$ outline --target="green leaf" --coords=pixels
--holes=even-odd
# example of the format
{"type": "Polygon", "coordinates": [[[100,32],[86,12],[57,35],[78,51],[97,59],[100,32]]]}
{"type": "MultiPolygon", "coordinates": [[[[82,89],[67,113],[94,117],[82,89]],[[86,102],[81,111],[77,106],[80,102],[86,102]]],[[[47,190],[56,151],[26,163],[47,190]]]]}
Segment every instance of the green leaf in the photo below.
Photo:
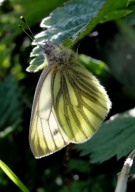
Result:
{"type": "Polygon", "coordinates": [[[135,148],[135,109],[131,109],[133,110],[126,111],[125,113],[118,114],[114,116],[110,117],[112,118],[103,124],[97,132],[90,140],[83,144],[77,145],[75,145],[75,149],[79,151],[82,156],[86,155],[90,155],[91,161],[95,163],[96,162],[102,162],[107,160],[111,158],[116,155],[118,160],[119,159],[126,155],[135,148]]]}
{"type": "Polygon", "coordinates": [[[18,85],[18,82],[13,80],[12,76],[8,76],[8,77],[4,79],[4,80],[0,82],[0,138],[2,138],[4,137],[14,130],[20,123],[22,119],[21,120],[22,110],[22,104],[20,100],[20,93],[18,85]]]}
{"type": "MultiPolygon", "coordinates": [[[[59,44],[63,42],[63,45],[67,46],[76,44],[76,43],[91,32],[98,23],[104,22],[118,18],[130,13],[130,9],[129,11],[127,7],[128,3],[128,0],[119,1],[109,0],[95,0],[93,3],[93,0],[74,0],[64,4],[64,6],[53,11],[50,15],[50,16],[43,19],[40,26],[46,29],[40,33],[35,36],[36,41],[40,42],[39,43],[43,43],[45,41],[49,41],[54,43],[59,44]]],[[[33,41],[33,45],[38,43],[33,41]]],[[[36,52],[35,54],[36,55],[32,54],[33,56],[37,56],[36,52]]],[[[33,65],[32,61],[30,65],[33,65]]],[[[37,51],[38,53],[38,49],[36,49],[37,51]]]]}
{"type": "Polygon", "coordinates": [[[71,159],[69,163],[69,165],[70,169],[74,169],[79,171],[83,173],[88,173],[90,169],[90,165],[88,161],[75,159],[71,159]]]}
{"type": "Polygon", "coordinates": [[[32,60],[31,59],[30,65],[26,70],[29,72],[37,72],[42,69],[46,66],[46,62],[45,62],[43,57],[42,56],[38,56],[40,57],[37,57],[32,60]],[[39,64],[43,63],[42,64],[42,65],[39,64]]]}
{"type": "Polygon", "coordinates": [[[0,167],[11,180],[20,188],[22,192],[30,192],[27,188],[21,181],[12,171],[1,159],[0,161],[0,167]]]}
{"type": "MultiPolygon", "coordinates": [[[[117,11],[124,11],[124,7],[126,12],[127,10],[127,0],[115,2],[115,4],[113,0],[95,0],[93,4],[93,0],[75,0],[64,4],[64,7],[59,8],[52,12],[50,16],[43,19],[40,26],[43,28],[47,28],[48,29],[44,31],[38,34],[37,34],[36,38],[38,42],[42,42],[46,40],[48,40],[54,43],[59,43],[67,39],[67,38],[72,40],[74,43],[74,40],[77,41],[82,38],[82,33],[86,33],[83,37],[87,34],[100,22],[109,14],[117,11]]],[[[112,19],[113,18],[111,14],[111,21],[112,19]]],[[[121,18],[121,13],[120,16],[121,18]]]]}
{"type": "MultiPolygon", "coordinates": [[[[44,17],[46,16],[53,10],[57,7],[62,5],[66,0],[59,0],[61,1],[52,0],[47,2],[43,0],[34,1],[36,0],[30,1],[32,0],[28,1],[20,0],[16,2],[17,1],[8,0],[10,1],[5,1],[5,3],[6,5],[2,7],[1,5],[0,10],[0,35],[1,39],[0,52],[0,62],[3,67],[3,63],[8,62],[6,61],[10,62],[13,58],[11,53],[14,51],[15,46],[14,46],[16,43],[16,37],[19,37],[20,34],[24,32],[20,29],[16,26],[22,22],[19,19],[19,17],[23,14],[26,19],[30,27],[38,22],[44,17]],[[10,10],[6,11],[4,11],[4,7],[10,7],[10,10]],[[6,45],[5,48],[5,50],[1,50],[1,45],[6,45]],[[36,13],[35,11],[36,9],[36,13]]],[[[24,26],[24,30],[25,29],[28,27],[24,26]]]]}
{"type": "Polygon", "coordinates": [[[117,20],[117,25],[119,29],[120,32],[115,35],[105,46],[106,47],[101,46],[102,56],[104,55],[105,59],[106,64],[107,63],[112,74],[128,91],[128,94],[135,98],[135,92],[134,94],[135,84],[135,79],[134,81],[135,73],[135,48],[135,29],[129,26],[124,22],[120,21],[118,22],[117,20]]]}
{"type": "Polygon", "coordinates": [[[80,62],[89,70],[94,74],[97,76],[99,76],[103,75],[104,77],[107,76],[108,72],[108,69],[106,65],[103,61],[96,59],[93,58],[89,56],[83,55],[85,54],[80,54],[79,57],[80,62]]]}
{"type": "Polygon", "coordinates": [[[132,10],[131,14],[127,15],[125,18],[125,19],[129,26],[130,25],[134,25],[135,23],[135,1],[133,0],[133,2],[131,2],[130,6],[129,4],[129,9],[132,10]]]}

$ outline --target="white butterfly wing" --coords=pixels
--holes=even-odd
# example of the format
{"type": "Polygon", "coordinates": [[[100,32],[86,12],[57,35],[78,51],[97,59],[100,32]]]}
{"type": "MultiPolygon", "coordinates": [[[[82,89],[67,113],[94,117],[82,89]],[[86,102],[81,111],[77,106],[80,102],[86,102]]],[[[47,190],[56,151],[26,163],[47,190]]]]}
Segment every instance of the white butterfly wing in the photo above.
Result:
{"type": "Polygon", "coordinates": [[[48,66],[50,67],[44,69],[39,80],[36,90],[33,103],[31,119],[29,137],[30,146],[33,153],[36,158],[40,158],[44,156],[48,155],[62,148],[68,144],[70,142],[68,137],[66,136],[57,119],[54,110],[52,98],[51,87],[51,66],[48,66]]]}

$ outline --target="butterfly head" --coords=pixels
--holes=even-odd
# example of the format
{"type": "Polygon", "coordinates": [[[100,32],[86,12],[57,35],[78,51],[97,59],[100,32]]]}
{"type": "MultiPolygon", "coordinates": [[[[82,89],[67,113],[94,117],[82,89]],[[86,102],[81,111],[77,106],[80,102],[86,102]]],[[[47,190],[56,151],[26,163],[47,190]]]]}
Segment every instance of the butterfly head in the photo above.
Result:
{"type": "Polygon", "coordinates": [[[56,48],[56,46],[50,42],[49,41],[45,41],[45,43],[44,41],[42,45],[41,43],[41,48],[43,48],[45,54],[48,55],[52,54],[56,48]]]}
{"type": "Polygon", "coordinates": [[[62,47],[55,44],[50,43],[52,42],[47,41],[43,43],[39,46],[44,50],[44,53],[48,63],[49,64],[51,65],[55,63],[56,64],[64,65],[66,63],[65,60],[66,59],[67,61],[68,56],[69,58],[70,53],[71,52],[66,49],[62,47]]]}

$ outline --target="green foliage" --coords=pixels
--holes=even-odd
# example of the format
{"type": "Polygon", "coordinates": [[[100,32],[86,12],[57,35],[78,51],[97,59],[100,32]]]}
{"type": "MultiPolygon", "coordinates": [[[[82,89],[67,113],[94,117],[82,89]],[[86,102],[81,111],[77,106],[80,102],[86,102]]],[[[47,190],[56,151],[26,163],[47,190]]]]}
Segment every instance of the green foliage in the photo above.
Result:
{"type": "Polygon", "coordinates": [[[29,192],[29,191],[25,186],[20,180],[11,170],[5,163],[0,160],[0,167],[12,181],[20,188],[22,192],[29,192]]]}
{"type": "Polygon", "coordinates": [[[106,76],[107,78],[109,71],[108,73],[108,69],[106,65],[103,61],[95,59],[91,57],[89,57],[83,54],[80,54],[79,57],[81,63],[89,70],[95,75],[101,79],[103,75],[104,80],[105,78],[106,76]]]}
{"type": "MultiPolygon", "coordinates": [[[[1,14],[0,23],[0,34],[1,38],[0,51],[0,64],[1,62],[0,69],[1,67],[3,71],[7,65],[12,67],[12,63],[10,63],[12,60],[12,54],[14,53],[15,45],[16,44],[15,40],[22,32],[23,31],[18,28],[18,24],[20,24],[20,22],[19,18],[21,15],[25,15],[29,24],[29,25],[33,25],[40,20],[45,16],[47,16],[50,12],[50,11],[54,9],[58,6],[63,5],[61,4],[67,0],[59,0],[61,1],[52,0],[46,3],[44,0],[40,0],[36,1],[35,0],[31,1],[25,1],[21,0],[17,2],[9,0],[3,2],[2,6],[0,6],[0,16],[1,14]]],[[[23,27],[26,28],[26,26],[23,27]]]]}
{"type": "MultiPolygon", "coordinates": [[[[119,1],[118,0],[115,4],[113,0],[96,0],[93,4],[93,0],[75,0],[64,4],[64,7],[62,7],[53,11],[50,16],[43,19],[40,25],[43,29],[45,28],[47,29],[43,31],[35,36],[36,41],[40,43],[50,40],[48,41],[59,44],[63,42],[63,44],[67,46],[76,44],[78,41],[90,33],[97,24],[101,22],[105,22],[111,20],[113,20],[126,15],[130,13],[132,11],[128,9],[127,4],[128,4],[127,0],[119,1]]],[[[31,54],[31,57],[35,56],[40,58],[33,59],[30,64],[32,65],[26,70],[36,72],[37,70],[36,68],[37,65],[43,65],[43,54],[38,54],[44,50],[38,46],[34,48],[31,54]],[[36,60],[36,65],[35,67],[35,62],[36,60]],[[42,64],[41,62],[42,59],[42,64]]]]}
{"type": "Polygon", "coordinates": [[[134,79],[135,75],[134,70],[135,72],[135,67],[134,63],[135,57],[134,53],[135,51],[135,35],[134,29],[131,28],[133,27],[128,27],[128,25],[124,22],[120,21],[116,23],[118,27],[120,32],[115,35],[112,40],[112,41],[107,43],[105,49],[102,47],[102,51],[104,49],[105,51],[106,58],[106,62],[107,62],[111,71],[111,72],[116,79],[122,84],[123,84],[125,88],[130,89],[131,92],[132,90],[132,97],[135,97],[134,91],[135,87],[135,83],[134,79]]]}
{"type": "MultiPolygon", "coordinates": [[[[60,0],[59,1],[53,0],[49,1],[39,0],[16,1],[12,0],[7,0],[0,4],[0,36],[1,40],[0,47],[0,159],[8,165],[25,184],[30,191],[59,191],[64,192],[68,191],[79,192],[81,191],[102,192],[114,191],[116,174],[121,168],[121,161],[123,164],[123,157],[127,155],[135,146],[135,120],[134,116],[135,112],[135,92],[134,94],[135,83],[134,79],[135,69],[134,65],[135,61],[134,53],[135,45],[135,32],[134,27],[130,25],[135,23],[135,0],[94,0],[74,0],[70,1],[60,0]],[[30,151],[28,140],[28,133],[32,101],[35,88],[39,75],[27,73],[26,70],[33,72],[37,72],[46,66],[43,50],[38,47],[37,43],[33,42],[34,47],[31,52],[31,43],[29,39],[16,25],[20,24],[19,16],[24,15],[34,34],[38,34],[35,37],[38,42],[49,41],[59,44],[61,43],[66,47],[74,48],[78,47],[78,55],[81,63],[96,76],[106,88],[113,104],[108,119],[88,142],[78,145],[71,145],[71,149],[66,148],[52,155],[40,160],[35,160],[30,151]],[[40,33],[39,22],[42,31],[40,33]]],[[[18,191],[18,189],[0,168],[0,191],[6,192],[9,191],[18,191]]]]}
{"type": "Polygon", "coordinates": [[[88,172],[90,168],[89,162],[84,160],[80,160],[72,159],[69,163],[69,164],[70,169],[75,169],[83,173],[88,173],[88,172]]]}
{"type": "Polygon", "coordinates": [[[88,141],[88,142],[81,145],[76,145],[75,148],[79,150],[81,153],[81,155],[86,155],[91,154],[90,158],[92,162],[96,163],[97,162],[102,162],[107,160],[116,155],[119,160],[122,157],[127,155],[130,151],[134,149],[135,143],[135,116],[135,108],[124,113],[118,114],[114,116],[111,117],[110,120],[106,121],[92,139],[88,141]]]}
{"type": "Polygon", "coordinates": [[[22,118],[22,105],[20,99],[20,93],[18,83],[17,81],[13,80],[12,76],[7,76],[4,80],[0,82],[0,96],[1,94],[0,100],[0,104],[1,108],[0,109],[0,139],[5,137],[6,136],[11,132],[15,130],[21,122],[22,118]]]}

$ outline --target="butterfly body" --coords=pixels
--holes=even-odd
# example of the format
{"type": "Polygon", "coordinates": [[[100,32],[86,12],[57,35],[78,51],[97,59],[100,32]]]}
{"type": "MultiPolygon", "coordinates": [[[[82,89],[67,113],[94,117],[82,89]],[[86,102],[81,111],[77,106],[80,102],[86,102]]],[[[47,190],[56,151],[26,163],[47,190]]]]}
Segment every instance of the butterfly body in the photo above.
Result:
{"type": "Polygon", "coordinates": [[[50,43],[46,43],[44,46],[44,50],[46,57],[48,63],[46,67],[43,71],[39,80],[35,93],[32,110],[29,139],[31,149],[35,157],[38,158],[49,155],[59,150],[70,143],[80,143],[84,142],[90,138],[96,131],[99,127],[109,111],[111,103],[108,97],[104,88],[100,84],[98,80],[88,71],[82,66],[77,58],[77,55],[71,51],[65,48],[54,45],[50,43]]]}

